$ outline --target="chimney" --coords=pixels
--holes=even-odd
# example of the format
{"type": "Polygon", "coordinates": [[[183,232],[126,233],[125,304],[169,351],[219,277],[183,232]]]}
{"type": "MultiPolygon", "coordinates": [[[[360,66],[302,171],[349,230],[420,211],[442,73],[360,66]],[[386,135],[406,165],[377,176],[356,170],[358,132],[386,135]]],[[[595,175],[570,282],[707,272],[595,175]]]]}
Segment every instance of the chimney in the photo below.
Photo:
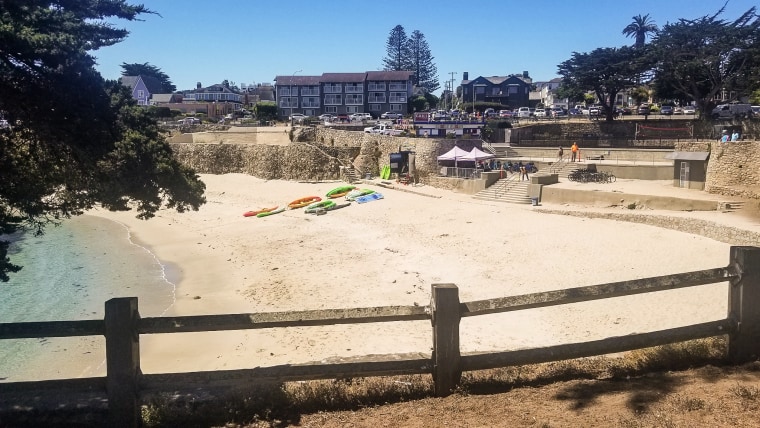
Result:
{"type": "Polygon", "coordinates": [[[529,78],[529,72],[527,71],[523,71],[523,77],[525,78],[529,78]]]}
{"type": "Polygon", "coordinates": [[[196,89],[201,89],[202,87],[202,86],[201,82],[197,82],[196,87],[196,89]]]}
{"type": "Polygon", "coordinates": [[[468,80],[469,80],[468,76],[468,72],[463,72],[463,80],[467,81],[468,80]]]}

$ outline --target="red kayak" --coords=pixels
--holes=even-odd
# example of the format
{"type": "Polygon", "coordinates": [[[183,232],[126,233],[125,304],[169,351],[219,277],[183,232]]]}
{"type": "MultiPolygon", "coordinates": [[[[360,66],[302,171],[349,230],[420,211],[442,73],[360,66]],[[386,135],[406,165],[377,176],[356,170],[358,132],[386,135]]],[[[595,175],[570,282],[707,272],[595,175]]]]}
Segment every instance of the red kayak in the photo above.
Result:
{"type": "Polygon", "coordinates": [[[253,211],[249,211],[244,213],[243,216],[248,217],[255,216],[261,213],[273,211],[279,207],[276,206],[271,208],[266,208],[259,210],[253,211]]]}

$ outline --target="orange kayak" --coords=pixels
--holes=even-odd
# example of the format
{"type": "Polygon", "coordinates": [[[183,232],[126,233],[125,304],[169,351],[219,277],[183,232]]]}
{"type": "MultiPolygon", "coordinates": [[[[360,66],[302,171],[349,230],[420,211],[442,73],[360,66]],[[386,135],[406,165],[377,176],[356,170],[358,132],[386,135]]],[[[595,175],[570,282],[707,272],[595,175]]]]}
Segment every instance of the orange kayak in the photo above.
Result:
{"type": "Polygon", "coordinates": [[[243,216],[248,217],[255,216],[261,213],[268,212],[272,211],[278,208],[276,205],[275,207],[269,208],[264,208],[259,210],[253,211],[249,211],[244,213],[243,216]]]}
{"type": "Polygon", "coordinates": [[[296,209],[304,207],[309,205],[313,203],[321,201],[321,197],[315,196],[308,196],[295,200],[288,204],[289,209],[296,209]]]}

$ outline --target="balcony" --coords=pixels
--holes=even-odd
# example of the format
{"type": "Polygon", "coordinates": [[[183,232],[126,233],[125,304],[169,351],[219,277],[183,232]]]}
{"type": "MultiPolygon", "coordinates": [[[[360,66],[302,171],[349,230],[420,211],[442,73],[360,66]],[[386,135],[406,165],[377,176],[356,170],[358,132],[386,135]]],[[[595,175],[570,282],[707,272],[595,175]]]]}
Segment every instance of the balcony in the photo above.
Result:
{"type": "Polygon", "coordinates": [[[386,97],[384,96],[380,97],[369,97],[368,100],[369,103],[386,103],[386,97]]]}
{"type": "Polygon", "coordinates": [[[363,93],[364,89],[363,90],[363,85],[358,85],[360,86],[346,86],[345,88],[345,92],[348,93],[356,93],[360,94],[363,93]]]}
{"type": "Polygon", "coordinates": [[[407,89],[407,85],[405,84],[390,84],[389,86],[389,90],[392,91],[406,91],[407,89]]]}
{"type": "Polygon", "coordinates": [[[326,93],[342,93],[342,85],[325,85],[323,88],[323,92],[326,93]]]}
{"type": "Polygon", "coordinates": [[[392,103],[406,103],[407,101],[407,97],[390,97],[389,102],[392,103]]]}
{"type": "Polygon", "coordinates": [[[368,87],[368,91],[386,91],[386,84],[369,84],[368,87]]]}
{"type": "Polygon", "coordinates": [[[302,101],[302,107],[305,108],[318,108],[320,107],[320,103],[317,101],[312,101],[308,102],[304,101],[303,103],[302,101]]]}
{"type": "Polygon", "coordinates": [[[320,95],[319,90],[318,88],[302,88],[301,91],[301,95],[304,96],[318,96],[320,95]]]}

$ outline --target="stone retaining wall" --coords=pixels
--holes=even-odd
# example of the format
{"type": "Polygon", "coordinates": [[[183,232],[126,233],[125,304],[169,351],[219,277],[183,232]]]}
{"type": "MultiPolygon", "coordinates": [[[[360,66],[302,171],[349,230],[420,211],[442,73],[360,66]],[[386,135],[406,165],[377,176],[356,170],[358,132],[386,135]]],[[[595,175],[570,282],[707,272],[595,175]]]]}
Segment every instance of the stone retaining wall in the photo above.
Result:
{"type": "MultiPolygon", "coordinates": [[[[456,189],[462,185],[457,180],[440,177],[437,157],[457,145],[467,151],[478,144],[480,140],[464,140],[385,136],[325,128],[317,128],[308,132],[315,142],[301,142],[275,146],[255,144],[183,143],[171,143],[172,148],[180,161],[201,173],[219,174],[230,173],[243,173],[266,179],[307,180],[341,179],[341,167],[354,166],[362,176],[367,173],[377,176],[382,166],[387,165],[390,153],[406,150],[415,152],[418,181],[439,188],[456,189]]],[[[750,199],[760,199],[760,143],[756,141],[742,141],[733,143],[703,142],[675,143],[676,151],[711,151],[707,172],[706,192],[750,199]]]]}
{"type": "Polygon", "coordinates": [[[533,211],[551,214],[622,221],[649,225],[706,237],[717,241],[735,245],[748,245],[755,246],[760,245],[760,234],[750,231],[724,225],[709,221],[698,219],[673,216],[655,215],[640,215],[628,213],[589,212],[585,211],[558,210],[537,208],[533,211]]]}

